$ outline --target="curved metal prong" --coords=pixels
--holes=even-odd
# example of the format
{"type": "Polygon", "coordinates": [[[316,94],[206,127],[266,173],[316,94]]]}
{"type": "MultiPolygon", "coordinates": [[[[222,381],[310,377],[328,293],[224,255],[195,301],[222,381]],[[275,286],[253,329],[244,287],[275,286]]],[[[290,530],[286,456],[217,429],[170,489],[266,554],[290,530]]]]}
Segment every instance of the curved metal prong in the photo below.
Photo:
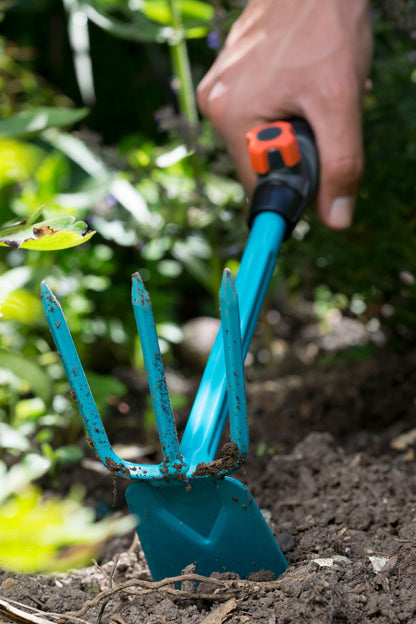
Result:
{"type": "Polygon", "coordinates": [[[184,474],[184,462],[180,452],[177,432],[171,407],[163,364],[156,331],[151,302],[140,275],[136,272],[132,278],[132,302],[141,344],[148,381],[155,413],[156,420],[164,461],[161,470],[167,475],[179,476],[184,474]]]}
{"type": "Polygon", "coordinates": [[[105,430],[94,400],[92,394],[59,302],[47,286],[46,282],[42,282],[41,287],[42,304],[46,318],[81,415],[88,434],[97,455],[110,471],[115,472],[126,478],[161,479],[159,466],[145,465],[140,465],[124,460],[116,454],[112,448],[105,430]]]}
{"type": "Polygon", "coordinates": [[[224,352],[226,371],[231,441],[238,446],[238,457],[233,468],[227,471],[227,473],[233,472],[246,460],[249,442],[246,397],[244,377],[244,365],[242,351],[240,321],[238,297],[230,269],[224,269],[220,293],[221,322],[224,346],[224,352]]]}

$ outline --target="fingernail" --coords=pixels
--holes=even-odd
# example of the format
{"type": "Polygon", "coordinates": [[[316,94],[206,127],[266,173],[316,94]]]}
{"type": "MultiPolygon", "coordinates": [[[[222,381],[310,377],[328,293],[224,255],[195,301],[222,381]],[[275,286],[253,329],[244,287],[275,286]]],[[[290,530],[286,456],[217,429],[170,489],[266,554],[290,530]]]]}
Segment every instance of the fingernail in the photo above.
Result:
{"type": "Polygon", "coordinates": [[[343,229],[349,227],[352,222],[354,204],[354,200],[351,196],[336,197],[332,202],[328,217],[328,225],[335,229],[343,229]]]}

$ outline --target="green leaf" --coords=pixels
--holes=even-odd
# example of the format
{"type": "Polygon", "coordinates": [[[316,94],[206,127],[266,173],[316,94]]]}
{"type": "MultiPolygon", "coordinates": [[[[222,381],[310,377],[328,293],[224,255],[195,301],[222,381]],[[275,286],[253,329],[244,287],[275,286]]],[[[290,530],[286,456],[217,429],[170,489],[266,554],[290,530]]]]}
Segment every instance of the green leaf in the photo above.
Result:
{"type": "Polygon", "coordinates": [[[37,324],[42,319],[43,319],[41,303],[39,297],[27,290],[17,288],[6,297],[0,296],[0,311],[3,319],[8,321],[12,320],[30,326],[37,324]]]}
{"type": "Polygon", "coordinates": [[[55,451],[57,460],[59,461],[60,465],[70,465],[77,462],[81,461],[83,459],[84,455],[83,449],[76,445],[66,445],[60,447],[55,451]]]}
{"type": "Polygon", "coordinates": [[[179,6],[183,19],[193,19],[208,22],[213,19],[215,11],[214,12],[214,7],[207,3],[199,0],[179,0],[179,6]]]}
{"type": "Polygon", "coordinates": [[[32,276],[32,269],[26,266],[21,266],[4,272],[0,277],[0,316],[6,320],[16,320],[27,325],[32,325],[38,322],[43,316],[41,313],[42,308],[39,296],[34,294],[29,290],[25,288],[32,276]]]}
{"type": "Polygon", "coordinates": [[[209,27],[201,26],[197,26],[195,27],[187,28],[186,31],[186,38],[189,39],[199,39],[205,37],[209,32],[209,27]]]}
{"type": "Polygon", "coordinates": [[[40,416],[44,415],[46,410],[44,401],[38,396],[32,398],[26,399],[22,399],[17,402],[15,410],[16,416],[16,422],[21,423],[25,422],[29,420],[37,420],[40,416]]]}
{"type": "Polygon", "coordinates": [[[12,427],[6,423],[0,422],[0,448],[7,448],[12,449],[23,452],[30,450],[30,443],[27,437],[17,430],[12,427]]]}
{"type": "Polygon", "coordinates": [[[19,112],[5,119],[0,120],[0,137],[22,137],[35,135],[51,127],[61,127],[70,126],[76,123],[85,117],[89,113],[88,109],[67,109],[55,107],[41,107],[33,109],[19,112]]]}
{"type": "MultiPolygon", "coordinates": [[[[69,216],[52,218],[35,224],[33,223],[34,215],[16,224],[0,230],[0,245],[15,248],[33,249],[43,251],[60,250],[74,247],[87,241],[96,233],[94,231],[86,232],[87,226],[83,221],[76,221],[75,217],[69,216]]],[[[38,217],[39,211],[33,213],[38,217]]]]}
{"type": "MultiPolygon", "coordinates": [[[[199,0],[179,0],[178,5],[184,25],[187,26],[189,21],[207,23],[212,20],[214,13],[214,8],[208,4],[199,0]]],[[[156,22],[167,26],[172,25],[172,13],[169,4],[166,0],[145,0],[140,10],[150,19],[156,22]]]]}
{"type": "Polygon", "coordinates": [[[43,150],[34,145],[13,139],[7,138],[0,138],[0,184],[1,186],[16,182],[24,182],[34,173],[44,155],[43,150]]]}
{"type": "Polygon", "coordinates": [[[53,383],[50,377],[46,374],[42,368],[27,358],[17,353],[4,349],[0,349],[0,368],[9,370],[17,377],[27,382],[34,393],[41,398],[47,404],[50,402],[53,390],[53,383]]]}
{"type": "MultiPolygon", "coordinates": [[[[176,41],[178,35],[168,0],[144,0],[139,8],[130,10],[126,8],[124,12],[132,21],[121,21],[113,17],[106,7],[102,6],[98,10],[90,3],[86,2],[79,6],[90,20],[105,31],[115,36],[132,41],[147,42],[169,42],[176,41]]],[[[187,38],[199,38],[205,36],[209,31],[209,22],[214,18],[214,9],[210,4],[197,0],[179,0],[177,3],[187,38]]]]}
{"type": "Polygon", "coordinates": [[[17,290],[21,289],[30,281],[32,274],[32,269],[26,266],[21,266],[9,270],[0,275],[0,303],[6,301],[10,294],[17,290]]]}
{"type": "Polygon", "coordinates": [[[79,233],[62,230],[63,231],[56,231],[46,237],[33,240],[26,241],[20,246],[24,249],[28,249],[44,251],[61,250],[74,247],[84,243],[91,239],[96,232],[94,231],[89,232],[84,235],[79,233]]]}
{"type": "MultiPolygon", "coordinates": [[[[22,572],[67,570],[72,567],[89,563],[92,557],[96,556],[101,542],[111,536],[124,534],[133,528],[134,522],[131,517],[105,519],[95,524],[93,510],[81,505],[79,501],[68,499],[43,498],[41,491],[37,488],[30,486],[23,490],[19,488],[19,494],[5,501],[0,508],[0,564],[2,568],[22,572]]],[[[2,479],[2,484],[9,481],[11,470],[2,479]]]]}
{"type": "Polygon", "coordinates": [[[40,455],[33,453],[29,453],[23,457],[21,461],[10,468],[9,472],[5,472],[3,463],[0,464],[0,474],[1,478],[0,485],[0,502],[4,501],[12,494],[17,494],[21,491],[27,488],[28,484],[44,475],[50,468],[50,461],[46,458],[40,455]]]}
{"type": "Polygon", "coordinates": [[[98,411],[102,414],[109,405],[109,397],[115,397],[119,398],[127,393],[127,388],[123,383],[114,377],[106,375],[99,375],[89,370],[87,375],[92,394],[96,403],[98,411]]]}
{"type": "Polygon", "coordinates": [[[210,202],[217,206],[224,206],[230,203],[239,203],[243,201],[244,197],[244,192],[242,186],[234,180],[225,177],[212,174],[207,174],[204,176],[205,192],[210,202]]]}
{"type": "Polygon", "coordinates": [[[83,4],[82,8],[89,19],[99,27],[114,36],[131,41],[146,42],[165,42],[170,38],[171,34],[170,29],[158,26],[151,22],[144,15],[140,15],[137,11],[134,15],[132,23],[123,22],[112,17],[110,13],[102,9],[98,10],[88,4],[83,4]]]}

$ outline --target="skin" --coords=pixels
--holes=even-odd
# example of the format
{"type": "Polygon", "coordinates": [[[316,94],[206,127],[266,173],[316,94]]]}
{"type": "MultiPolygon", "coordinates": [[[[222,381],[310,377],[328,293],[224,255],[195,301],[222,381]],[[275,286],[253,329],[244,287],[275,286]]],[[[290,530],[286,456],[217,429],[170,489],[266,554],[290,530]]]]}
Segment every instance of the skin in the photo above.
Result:
{"type": "Polygon", "coordinates": [[[361,125],[363,93],[372,87],[367,75],[370,71],[373,46],[369,2],[365,0],[251,0],[231,30],[224,47],[211,68],[198,87],[198,102],[201,112],[210,119],[224,140],[248,195],[253,192],[256,179],[249,162],[245,139],[246,132],[254,127],[268,122],[295,116],[306,118],[314,131],[320,156],[321,176],[317,200],[317,211],[322,222],[331,229],[342,230],[352,223],[355,200],[364,162],[361,125]]]}

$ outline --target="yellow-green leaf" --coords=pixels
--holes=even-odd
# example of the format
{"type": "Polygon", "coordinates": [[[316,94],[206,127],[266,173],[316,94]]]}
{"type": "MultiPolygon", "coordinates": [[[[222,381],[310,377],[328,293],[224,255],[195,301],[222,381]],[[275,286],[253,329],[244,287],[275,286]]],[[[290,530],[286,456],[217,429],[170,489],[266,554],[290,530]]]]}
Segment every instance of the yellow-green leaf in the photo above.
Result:
{"type": "Polygon", "coordinates": [[[39,147],[15,140],[11,139],[0,139],[0,186],[16,182],[21,182],[28,179],[38,165],[44,153],[39,147]]]}
{"type": "Polygon", "coordinates": [[[110,536],[125,533],[133,527],[132,518],[108,519],[95,523],[93,510],[85,507],[72,500],[43,499],[38,489],[30,486],[25,491],[4,501],[0,509],[0,567],[20,572],[51,572],[66,570],[71,567],[88,564],[99,548],[101,542],[110,536]]]}
{"type": "Polygon", "coordinates": [[[24,289],[16,289],[5,298],[4,301],[0,301],[0,308],[1,318],[5,320],[9,320],[17,321],[26,325],[31,325],[37,322],[43,317],[42,312],[42,307],[39,298],[30,292],[24,289]]]}
{"type": "Polygon", "coordinates": [[[19,246],[24,249],[34,249],[42,251],[62,250],[77,246],[90,240],[95,233],[95,231],[91,231],[85,234],[81,234],[74,232],[62,230],[57,230],[45,236],[25,241],[19,246]]]}
{"type": "Polygon", "coordinates": [[[93,231],[87,231],[87,225],[82,221],[76,221],[75,217],[67,216],[49,219],[38,223],[33,224],[34,216],[38,216],[39,210],[23,221],[0,230],[0,245],[7,246],[14,248],[32,249],[44,251],[60,250],[65,249],[79,245],[89,240],[96,233],[93,231]]]}
{"type": "MultiPolygon", "coordinates": [[[[199,0],[179,0],[178,5],[185,27],[190,22],[198,22],[207,23],[214,17],[214,8],[207,3],[199,0]]],[[[140,10],[150,19],[156,22],[167,26],[172,24],[172,15],[169,3],[165,0],[145,0],[140,10]]]]}

